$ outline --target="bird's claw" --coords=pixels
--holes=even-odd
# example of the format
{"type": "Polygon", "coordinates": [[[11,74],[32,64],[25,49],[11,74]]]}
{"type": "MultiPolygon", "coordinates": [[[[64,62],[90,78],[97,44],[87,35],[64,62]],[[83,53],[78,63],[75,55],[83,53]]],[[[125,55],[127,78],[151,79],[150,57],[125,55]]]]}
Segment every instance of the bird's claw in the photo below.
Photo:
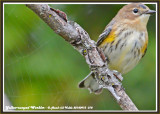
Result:
{"type": "Polygon", "coordinates": [[[121,81],[123,80],[123,78],[121,74],[122,73],[117,72],[119,71],[113,70],[113,75],[121,81]]]}

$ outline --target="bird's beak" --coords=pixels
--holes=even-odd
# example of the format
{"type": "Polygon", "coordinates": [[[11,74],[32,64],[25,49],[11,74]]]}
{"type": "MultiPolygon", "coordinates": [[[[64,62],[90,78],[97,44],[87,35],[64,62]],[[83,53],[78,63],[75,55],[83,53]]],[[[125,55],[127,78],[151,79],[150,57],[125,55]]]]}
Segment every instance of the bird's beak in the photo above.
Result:
{"type": "Polygon", "coordinates": [[[153,14],[157,12],[153,10],[149,10],[143,13],[146,14],[153,14]]]}

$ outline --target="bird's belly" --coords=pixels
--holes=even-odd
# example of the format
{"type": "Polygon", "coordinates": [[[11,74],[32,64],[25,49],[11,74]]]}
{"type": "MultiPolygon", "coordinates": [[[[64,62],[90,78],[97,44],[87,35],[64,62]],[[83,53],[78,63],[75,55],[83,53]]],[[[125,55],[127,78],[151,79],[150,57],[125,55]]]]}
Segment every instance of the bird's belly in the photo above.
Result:
{"type": "MultiPolygon", "coordinates": [[[[116,70],[123,74],[127,73],[128,72],[136,66],[140,59],[140,57],[135,57],[134,53],[131,52],[131,49],[133,48],[129,47],[124,49],[120,51],[117,51],[119,50],[113,52],[113,53],[108,55],[109,60],[109,64],[108,65],[111,70],[116,70]]],[[[139,56],[138,54],[137,56],[139,56]]]]}
{"type": "MultiPolygon", "coordinates": [[[[141,51],[140,51],[143,46],[144,43],[141,42],[138,37],[132,36],[131,35],[128,41],[127,39],[125,43],[121,41],[117,46],[110,43],[111,44],[107,44],[103,50],[105,55],[106,55],[107,58],[108,56],[108,65],[111,70],[116,70],[121,73],[124,74],[125,74],[135,67],[139,61],[142,57],[141,51]]],[[[117,39],[117,43],[118,41],[120,39],[117,39]]],[[[116,42],[115,44],[117,44],[116,42]]]]}

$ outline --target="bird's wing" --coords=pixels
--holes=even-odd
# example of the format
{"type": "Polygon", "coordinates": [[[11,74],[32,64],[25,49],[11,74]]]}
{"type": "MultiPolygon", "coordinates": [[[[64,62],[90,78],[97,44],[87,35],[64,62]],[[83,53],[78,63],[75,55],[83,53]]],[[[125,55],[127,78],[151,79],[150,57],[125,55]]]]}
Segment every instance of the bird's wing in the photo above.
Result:
{"type": "Polygon", "coordinates": [[[101,33],[97,41],[97,46],[98,46],[105,40],[112,30],[113,25],[115,22],[116,21],[111,21],[106,27],[102,34],[101,33]]]}

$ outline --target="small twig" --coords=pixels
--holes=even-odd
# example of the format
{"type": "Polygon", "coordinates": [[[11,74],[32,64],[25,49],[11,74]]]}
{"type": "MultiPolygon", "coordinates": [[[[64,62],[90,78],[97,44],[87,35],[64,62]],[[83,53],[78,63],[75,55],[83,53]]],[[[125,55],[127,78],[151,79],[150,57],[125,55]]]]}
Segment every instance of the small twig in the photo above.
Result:
{"type": "Polygon", "coordinates": [[[27,4],[26,6],[28,7],[36,13],[43,21],[47,23],[50,28],[58,34],[73,46],[79,52],[85,57],[87,63],[91,69],[91,71],[95,73],[95,78],[96,76],[97,81],[102,88],[105,88],[109,90],[120,106],[123,110],[134,111],[139,111],[126,93],[122,88],[121,84],[113,74],[114,74],[114,72],[109,70],[107,66],[106,62],[104,62],[104,58],[103,54],[99,53],[98,49],[95,42],[92,40],[90,38],[88,34],[81,26],[74,22],[70,21],[67,20],[67,17],[65,13],[59,10],[56,10],[49,7],[48,5],[44,4],[27,4]],[[103,79],[105,80],[99,80],[98,76],[102,76],[106,77],[103,79]],[[107,77],[110,76],[110,78],[107,77]]]}

